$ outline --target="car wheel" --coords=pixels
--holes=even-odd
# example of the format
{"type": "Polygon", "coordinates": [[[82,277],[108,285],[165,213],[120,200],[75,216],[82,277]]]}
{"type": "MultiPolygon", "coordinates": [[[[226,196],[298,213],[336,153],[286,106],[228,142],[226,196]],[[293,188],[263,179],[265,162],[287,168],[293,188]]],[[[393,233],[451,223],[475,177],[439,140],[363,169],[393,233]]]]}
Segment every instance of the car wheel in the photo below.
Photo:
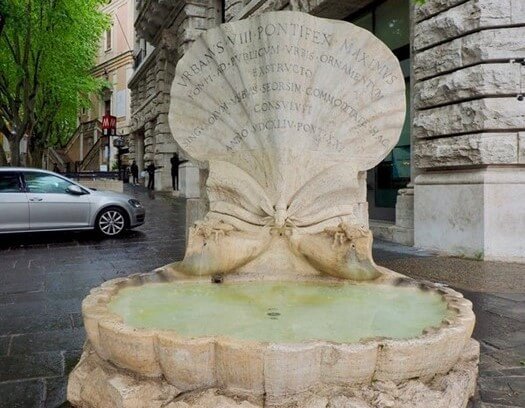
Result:
{"type": "Polygon", "coordinates": [[[114,237],[122,233],[126,227],[126,219],[125,214],[123,210],[118,208],[112,207],[103,210],[98,216],[96,222],[96,228],[102,235],[114,237]]]}

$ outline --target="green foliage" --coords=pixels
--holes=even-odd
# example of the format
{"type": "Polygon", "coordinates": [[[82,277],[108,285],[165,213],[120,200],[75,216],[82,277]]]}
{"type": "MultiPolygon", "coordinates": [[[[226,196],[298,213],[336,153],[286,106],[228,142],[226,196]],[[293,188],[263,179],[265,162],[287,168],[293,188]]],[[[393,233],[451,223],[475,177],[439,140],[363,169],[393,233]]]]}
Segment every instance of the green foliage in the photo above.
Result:
{"type": "Polygon", "coordinates": [[[31,137],[31,146],[39,145],[44,146],[61,141],[74,130],[79,109],[88,104],[88,95],[99,90],[102,84],[92,76],[90,71],[94,64],[102,35],[108,24],[108,17],[99,10],[106,0],[0,0],[0,11],[5,17],[5,26],[0,38],[0,131],[7,135],[12,148],[13,164],[19,164],[17,142],[25,133],[31,137]]]}

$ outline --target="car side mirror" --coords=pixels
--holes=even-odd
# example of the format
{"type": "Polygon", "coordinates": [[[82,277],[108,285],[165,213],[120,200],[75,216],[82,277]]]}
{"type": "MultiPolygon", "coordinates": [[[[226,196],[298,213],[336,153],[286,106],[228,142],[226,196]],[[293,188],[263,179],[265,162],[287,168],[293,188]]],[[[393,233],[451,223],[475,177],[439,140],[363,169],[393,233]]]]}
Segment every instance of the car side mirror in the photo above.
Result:
{"type": "Polygon", "coordinates": [[[83,189],[76,185],[72,184],[73,185],[69,185],[66,189],[66,192],[73,195],[84,195],[85,193],[85,191],[83,189]]]}

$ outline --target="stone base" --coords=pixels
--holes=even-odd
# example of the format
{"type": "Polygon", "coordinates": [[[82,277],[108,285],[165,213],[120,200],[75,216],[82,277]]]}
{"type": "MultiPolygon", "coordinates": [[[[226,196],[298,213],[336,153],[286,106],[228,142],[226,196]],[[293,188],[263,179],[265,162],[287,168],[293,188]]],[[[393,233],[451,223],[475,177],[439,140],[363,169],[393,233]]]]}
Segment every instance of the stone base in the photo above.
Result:
{"type": "Polygon", "coordinates": [[[199,168],[189,162],[187,162],[180,165],[179,170],[179,186],[180,192],[182,197],[187,198],[200,198],[200,181],[199,168]]]}
{"type": "Polygon", "coordinates": [[[489,168],[464,171],[453,171],[423,174],[416,177],[415,194],[415,246],[423,249],[437,251],[447,254],[486,260],[514,262],[525,262],[525,207],[522,202],[525,195],[525,168],[489,168]]]}
{"type": "Polygon", "coordinates": [[[417,408],[466,408],[469,399],[474,394],[478,369],[479,345],[475,340],[469,340],[459,361],[447,375],[437,375],[428,382],[415,379],[396,384],[390,381],[376,381],[369,385],[356,388],[332,387],[321,387],[289,398],[272,401],[235,395],[216,388],[183,393],[163,378],[152,378],[140,377],[117,367],[101,359],[88,343],[79,363],[70,375],[67,393],[68,399],[75,407],[86,408],[216,408],[260,408],[264,407],[287,408],[417,408]]]}
{"type": "Polygon", "coordinates": [[[376,239],[380,239],[385,241],[392,242],[407,246],[413,246],[414,242],[413,238],[414,234],[414,230],[411,228],[407,228],[401,227],[391,222],[384,221],[378,220],[370,220],[369,223],[370,229],[373,233],[373,235],[376,239]]]}

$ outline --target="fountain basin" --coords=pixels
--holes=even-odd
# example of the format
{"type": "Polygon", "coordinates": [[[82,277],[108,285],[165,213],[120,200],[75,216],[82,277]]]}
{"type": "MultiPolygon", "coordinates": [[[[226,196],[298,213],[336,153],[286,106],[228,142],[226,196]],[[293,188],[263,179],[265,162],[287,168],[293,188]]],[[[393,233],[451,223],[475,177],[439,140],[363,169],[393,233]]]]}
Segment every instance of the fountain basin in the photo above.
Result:
{"type": "Polygon", "coordinates": [[[236,394],[258,396],[275,399],[300,393],[319,386],[356,386],[369,384],[375,380],[399,383],[412,378],[427,380],[438,374],[446,374],[456,364],[473,330],[474,320],[471,303],[456,291],[431,284],[422,284],[383,268],[384,277],[372,284],[354,284],[327,277],[305,277],[293,283],[252,281],[245,275],[228,275],[223,285],[214,285],[207,279],[174,278],[163,269],[151,273],[110,281],[92,291],[83,303],[84,322],[89,341],[100,358],[143,377],[164,378],[182,392],[210,388],[219,388],[236,394]],[[185,311],[180,308],[181,316],[159,315],[152,318],[147,309],[159,310],[159,299],[152,295],[159,287],[162,294],[174,292],[174,302],[185,301],[183,296],[193,296],[193,323],[184,317],[185,311]],[[376,331],[374,327],[385,326],[385,315],[395,309],[409,321],[420,321],[401,334],[398,330],[401,325],[391,325],[391,331],[376,331]],[[367,322],[363,311],[356,312],[351,296],[359,292],[365,292],[370,299],[367,322]],[[391,296],[391,308],[386,301],[381,308],[372,309],[372,303],[385,296],[391,296]],[[306,316],[302,316],[296,305],[309,298],[304,305],[306,316]],[[330,292],[336,293],[344,300],[330,301],[330,292]],[[408,301],[403,305],[396,304],[397,294],[408,301]],[[425,316],[421,319],[410,319],[409,312],[425,316]],[[360,332],[352,334],[351,326],[360,325],[360,332]],[[244,296],[245,307],[239,304],[238,295],[244,296]],[[345,322],[344,298],[349,304],[345,322]],[[421,306],[431,306],[428,312],[422,313],[421,306]],[[277,330],[271,331],[272,323],[277,323],[277,330]],[[233,300],[224,293],[235,294],[233,300]],[[311,331],[311,327],[319,328],[317,333],[311,331]],[[236,329],[244,326],[244,333],[236,329]],[[363,327],[371,329],[367,335],[363,327]],[[269,298],[272,291],[278,295],[269,298]],[[338,321],[342,324],[334,328],[338,321]],[[270,314],[280,313],[279,317],[270,314]]]}

